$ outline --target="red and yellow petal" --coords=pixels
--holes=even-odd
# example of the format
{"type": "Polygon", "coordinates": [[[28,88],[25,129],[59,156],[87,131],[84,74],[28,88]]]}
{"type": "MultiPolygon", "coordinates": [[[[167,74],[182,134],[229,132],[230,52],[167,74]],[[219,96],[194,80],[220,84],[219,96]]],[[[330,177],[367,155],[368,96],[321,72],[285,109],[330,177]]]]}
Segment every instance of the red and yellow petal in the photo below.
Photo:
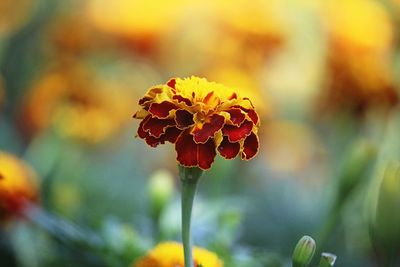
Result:
{"type": "Polygon", "coordinates": [[[177,106],[171,102],[167,101],[164,101],[160,103],[153,103],[150,105],[149,112],[150,113],[154,116],[158,118],[163,119],[167,118],[170,114],[170,111],[177,109],[177,106]]]}
{"type": "Polygon", "coordinates": [[[259,123],[259,117],[257,113],[254,109],[250,108],[246,108],[241,106],[234,106],[235,108],[239,108],[247,114],[248,118],[252,121],[253,121],[254,125],[258,125],[259,123]]]}
{"type": "Polygon", "coordinates": [[[259,142],[258,138],[256,134],[252,132],[245,140],[243,144],[243,150],[241,156],[241,158],[245,160],[249,160],[255,156],[258,152],[259,148],[259,142]]]}
{"type": "Polygon", "coordinates": [[[154,147],[158,146],[161,142],[160,138],[157,138],[152,136],[151,137],[149,133],[143,130],[143,126],[148,120],[150,116],[146,118],[140,123],[140,124],[138,128],[137,135],[139,137],[145,140],[148,145],[152,147],[154,147]]]}
{"type": "Polygon", "coordinates": [[[148,122],[147,121],[151,118],[151,115],[149,115],[143,119],[140,123],[137,131],[137,135],[141,138],[144,139],[149,135],[143,128],[144,124],[148,122]]]}
{"type": "Polygon", "coordinates": [[[167,141],[173,143],[175,143],[182,131],[178,128],[174,127],[167,128],[164,134],[157,138],[142,130],[141,129],[140,131],[141,127],[139,127],[138,132],[138,136],[143,139],[144,139],[147,144],[152,147],[156,147],[161,144],[163,144],[167,141]]]}
{"type": "Polygon", "coordinates": [[[162,93],[163,91],[164,90],[160,87],[153,87],[148,91],[144,97],[139,100],[139,105],[144,106],[146,106],[146,104],[152,101],[156,96],[157,95],[162,93]]]}
{"type": "Polygon", "coordinates": [[[144,131],[149,132],[150,135],[155,137],[158,138],[163,134],[164,134],[167,128],[175,125],[175,121],[172,119],[164,119],[152,118],[152,117],[146,121],[142,126],[144,131]]]}
{"type": "Polygon", "coordinates": [[[259,118],[257,112],[253,109],[250,109],[246,110],[248,117],[252,120],[255,125],[258,125],[259,121],[259,118]]]}
{"type": "Polygon", "coordinates": [[[171,78],[173,79],[170,79],[167,83],[168,86],[174,89],[177,89],[175,87],[176,83],[176,79],[175,78],[171,78]]]}
{"type": "Polygon", "coordinates": [[[174,95],[172,98],[172,99],[177,101],[179,103],[183,102],[184,103],[189,107],[192,106],[192,102],[190,101],[191,100],[180,95],[174,95]]]}
{"type": "Polygon", "coordinates": [[[227,159],[231,159],[235,158],[238,154],[240,150],[240,143],[230,143],[227,137],[224,137],[222,142],[221,143],[218,148],[218,152],[219,152],[221,156],[227,159]]]}
{"type": "Polygon", "coordinates": [[[177,127],[181,129],[185,129],[193,125],[194,123],[193,118],[193,114],[185,110],[181,109],[180,109],[176,111],[175,116],[175,120],[177,127]]]}
{"type": "Polygon", "coordinates": [[[150,116],[152,115],[148,115],[147,117],[140,122],[137,132],[137,136],[145,140],[148,145],[152,147],[156,147],[160,144],[164,144],[166,140],[172,143],[175,143],[178,137],[181,132],[181,130],[175,127],[170,127],[166,128],[162,134],[157,137],[150,135],[149,131],[146,131],[147,128],[145,128],[149,121],[153,120],[155,119],[150,116]]]}
{"type": "Polygon", "coordinates": [[[211,138],[205,144],[199,144],[193,141],[193,137],[187,130],[179,136],[176,142],[175,147],[177,154],[177,161],[182,165],[186,167],[198,167],[204,170],[210,169],[216,155],[216,150],[214,142],[211,138]]]}
{"type": "Polygon", "coordinates": [[[233,108],[227,111],[227,114],[228,112],[230,116],[230,120],[234,125],[239,126],[242,124],[246,117],[245,114],[242,113],[241,109],[237,108],[233,108]]]}
{"type": "Polygon", "coordinates": [[[238,142],[239,141],[250,135],[253,127],[253,122],[246,120],[239,127],[232,125],[227,125],[222,129],[223,135],[228,137],[228,140],[232,143],[238,142]]]}
{"type": "Polygon", "coordinates": [[[197,127],[197,126],[193,129],[191,133],[193,136],[194,141],[197,143],[206,143],[210,138],[214,136],[216,132],[220,130],[224,126],[225,120],[225,119],[222,115],[214,114],[213,114],[206,123],[202,124],[201,127],[197,127]]]}

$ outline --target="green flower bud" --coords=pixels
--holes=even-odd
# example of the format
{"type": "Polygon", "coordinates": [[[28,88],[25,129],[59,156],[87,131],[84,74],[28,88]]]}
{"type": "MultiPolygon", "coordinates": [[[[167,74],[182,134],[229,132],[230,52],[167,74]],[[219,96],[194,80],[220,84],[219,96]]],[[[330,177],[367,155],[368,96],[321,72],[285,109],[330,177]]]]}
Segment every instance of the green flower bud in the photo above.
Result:
{"type": "Polygon", "coordinates": [[[169,171],[165,170],[158,170],[151,175],[149,179],[148,191],[150,199],[151,210],[155,216],[158,216],[166,204],[171,198],[173,194],[174,190],[174,177],[169,171]]]}
{"type": "Polygon", "coordinates": [[[318,267],[330,267],[334,266],[335,262],[337,258],[337,256],[333,254],[324,252],[321,255],[320,263],[319,263],[318,267]]]}
{"type": "Polygon", "coordinates": [[[292,258],[292,266],[295,267],[306,267],[311,261],[315,252],[316,246],[314,239],[308,236],[303,236],[298,242],[294,250],[292,258]]]}

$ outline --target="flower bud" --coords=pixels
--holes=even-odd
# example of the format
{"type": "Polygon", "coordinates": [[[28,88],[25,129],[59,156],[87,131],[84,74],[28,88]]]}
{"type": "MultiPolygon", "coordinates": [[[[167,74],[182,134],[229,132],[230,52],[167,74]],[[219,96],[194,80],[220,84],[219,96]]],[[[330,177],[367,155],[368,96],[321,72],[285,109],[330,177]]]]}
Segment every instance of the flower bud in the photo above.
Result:
{"type": "Polygon", "coordinates": [[[173,194],[174,190],[174,177],[169,171],[165,170],[158,170],[151,175],[149,180],[148,191],[150,199],[150,203],[153,214],[157,216],[161,212],[163,208],[170,199],[173,194]]]}
{"type": "Polygon", "coordinates": [[[319,263],[318,267],[330,267],[334,266],[337,256],[333,254],[324,252],[321,255],[320,263],[319,263]]]}
{"type": "Polygon", "coordinates": [[[292,258],[293,267],[306,267],[311,261],[315,252],[316,246],[314,239],[308,236],[303,236],[298,242],[294,250],[292,258]]]}

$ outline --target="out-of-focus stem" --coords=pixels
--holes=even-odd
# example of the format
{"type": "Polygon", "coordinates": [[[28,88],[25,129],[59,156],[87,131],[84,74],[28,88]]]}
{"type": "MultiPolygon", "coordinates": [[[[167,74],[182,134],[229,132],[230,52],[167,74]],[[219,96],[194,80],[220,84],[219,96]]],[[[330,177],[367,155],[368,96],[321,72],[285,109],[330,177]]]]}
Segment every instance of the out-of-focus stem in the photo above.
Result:
{"type": "Polygon", "coordinates": [[[61,218],[55,216],[47,212],[40,207],[35,205],[31,203],[26,203],[25,207],[22,211],[22,216],[23,216],[44,230],[55,238],[66,243],[70,243],[79,244],[95,250],[99,251],[103,249],[105,245],[103,241],[99,236],[92,232],[86,229],[83,229],[76,225],[71,222],[65,220],[61,218]]]}

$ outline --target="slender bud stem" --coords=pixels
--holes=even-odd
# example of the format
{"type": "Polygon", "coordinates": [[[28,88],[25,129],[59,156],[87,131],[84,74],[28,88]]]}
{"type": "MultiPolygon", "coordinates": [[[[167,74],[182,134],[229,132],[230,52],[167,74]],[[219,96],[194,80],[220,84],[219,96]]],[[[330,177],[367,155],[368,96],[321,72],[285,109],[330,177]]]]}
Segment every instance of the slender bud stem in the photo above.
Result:
{"type": "Polygon", "coordinates": [[[182,238],[184,251],[184,255],[185,267],[193,267],[192,247],[191,238],[191,220],[192,208],[197,185],[199,179],[202,173],[201,169],[195,168],[187,168],[179,166],[181,182],[182,182],[182,196],[181,200],[182,222],[182,238]]]}

